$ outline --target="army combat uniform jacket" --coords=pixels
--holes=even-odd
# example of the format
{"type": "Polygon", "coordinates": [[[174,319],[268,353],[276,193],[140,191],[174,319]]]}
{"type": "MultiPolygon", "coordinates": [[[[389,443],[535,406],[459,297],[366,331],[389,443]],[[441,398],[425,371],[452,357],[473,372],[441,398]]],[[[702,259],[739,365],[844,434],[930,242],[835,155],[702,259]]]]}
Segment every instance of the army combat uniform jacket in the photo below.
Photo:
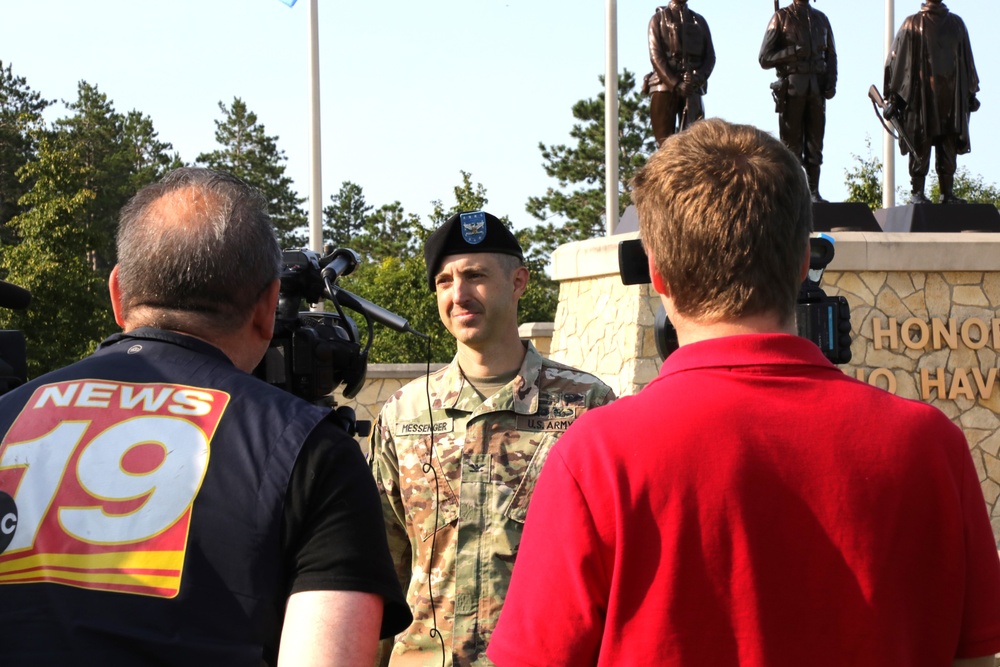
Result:
{"type": "Polygon", "coordinates": [[[484,401],[464,377],[455,359],[445,368],[408,384],[386,402],[372,431],[370,465],[381,494],[389,544],[415,622],[395,640],[390,662],[394,666],[440,666],[443,639],[446,665],[492,665],[484,654],[505,598],[532,492],[550,448],[581,413],[614,400],[613,390],[592,375],[542,358],[530,343],[517,377],[484,401]],[[442,639],[430,636],[435,623],[442,639]]]}

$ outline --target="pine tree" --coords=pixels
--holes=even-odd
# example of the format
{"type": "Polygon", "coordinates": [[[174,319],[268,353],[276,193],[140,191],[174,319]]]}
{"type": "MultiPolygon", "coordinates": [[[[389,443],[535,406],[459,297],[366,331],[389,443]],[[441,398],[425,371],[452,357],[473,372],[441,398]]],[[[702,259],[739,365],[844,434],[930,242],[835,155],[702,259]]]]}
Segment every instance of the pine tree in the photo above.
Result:
{"type": "Polygon", "coordinates": [[[28,86],[25,79],[14,75],[10,64],[5,65],[0,60],[0,242],[10,243],[14,240],[6,223],[23,210],[17,202],[31,187],[31,181],[22,182],[19,172],[22,167],[34,159],[37,146],[35,138],[38,129],[42,124],[42,112],[51,104],[28,86]]]}
{"type": "Polygon", "coordinates": [[[268,211],[275,226],[279,241],[283,247],[303,247],[306,241],[304,229],[307,223],[307,217],[301,206],[305,200],[297,195],[292,186],[292,179],[286,175],[285,154],[277,146],[278,137],[268,135],[263,124],[259,122],[257,115],[248,109],[244,101],[237,97],[228,108],[221,100],[218,105],[223,119],[215,121],[216,127],[215,138],[220,148],[212,152],[200,154],[195,160],[199,165],[229,173],[242,179],[262,192],[268,202],[268,211]]]}
{"type": "Polygon", "coordinates": [[[323,209],[324,221],[324,240],[326,244],[331,244],[336,248],[349,248],[357,251],[358,241],[364,232],[367,221],[372,209],[367,203],[361,186],[349,181],[344,181],[338,193],[330,196],[331,204],[323,209]]]}
{"type": "MultiPolygon", "coordinates": [[[[603,235],[605,231],[605,101],[603,91],[595,98],[578,101],[571,110],[576,121],[569,134],[577,143],[572,146],[539,144],[547,174],[558,181],[558,188],[549,187],[544,196],[529,198],[526,208],[529,213],[542,222],[528,234],[532,242],[531,253],[547,262],[552,250],[564,243],[603,235]]],[[[619,77],[619,182],[619,216],[632,201],[628,184],[635,172],[642,167],[656,147],[650,131],[649,100],[638,91],[634,74],[626,69],[619,77]]],[[[604,76],[599,78],[603,88],[604,76]]]]}
{"type": "Polygon", "coordinates": [[[160,142],[150,120],[134,111],[126,116],[117,113],[109,99],[94,86],[81,81],[77,100],[67,106],[72,115],[54,122],[51,128],[37,127],[30,137],[37,147],[37,157],[22,168],[22,175],[33,187],[21,197],[22,211],[8,222],[19,242],[4,247],[0,265],[8,280],[33,292],[31,307],[24,312],[0,311],[0,327],[23,330],[28,341],[29,373],[33,376],[75,361],[89,353],[101,339],[116,330],[107,290],[107,279],[116,260],[115,237],[119,210],[137,189],[160,176],[169,163],[169,144],[160,142]]]}

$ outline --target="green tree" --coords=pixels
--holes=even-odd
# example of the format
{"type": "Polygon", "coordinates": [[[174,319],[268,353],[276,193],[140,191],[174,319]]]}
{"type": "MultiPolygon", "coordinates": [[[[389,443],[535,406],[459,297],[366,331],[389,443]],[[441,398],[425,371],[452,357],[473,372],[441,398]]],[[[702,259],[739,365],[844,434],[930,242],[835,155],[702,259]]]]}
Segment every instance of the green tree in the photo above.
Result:
{"type": "Polygon", "coordinates": [[[855,164],[852,168],[845,170],[845,184],[848,190],[846,202],[863,203],[873,211],[882,208],[883,191],[882,164],[880,160],[873,155],[870,137],[866,137],[867,158],[863,158],[856,154],[852,154],[855,164]]]}
{"type": "Polygon", "coordinates": [[[32,187],[30,180],[22,181],[18,174],[20,169],[35,158],[37,129],[43,124],[42,113],[51,103],[29,87],[25,79],[14,75],[10,64],[4,65],[0,59],[0,242],[9,243],[14,240],[5,223],[23,210],[18,204],[19,199],[32,187]]]}
{"type": "MultiPolygon", "coordinates": [[[[549,187],[544,196],[529,198],[525,210],[542,222],[528,234],[532,241],[531,252],[547,261],[553,250],[562,243],[600,236],[605,232],[605,99],[603,91],[597,97],[578,101],[571,110],[576,122],[569,133],[576,145],[539,145],[546,173],[558,181],[558,187],[549,187]]],[[[636,89],[635,75],[627,69],[619,77],[619,167],[618,182],[620,215],[631,202],[629,182],[637,170],[642,167],[656,147],[650,129],[649,100],[636,89]]],[[[599,78],[603,88],[604,76],[599,78]]]]}
{"type": "Polygon", "coordinates": [[[54,122],[53,145],[64,159],[62,174],[50,173],[45,176],[54,179],[62,178],[66,191],[86,191],[93,195],[87,207],[80,212],[80,221],[87,231],[86,244],[93,268],[106,278],[116,261],[115,238],[119,211],[126,201],[142,186],[157,179],[169,167],[171,144],[160,141],[150,119],[135,110],[123,115],[115,110],[111,101],[93,85],[81,81],[78,87],[78,99],[67,106],[72,115],[54,122]]]}
{"type": "Polygon", "coordinates": [[[76,360],[89,353],[100,340],[115,329],[107,291],[107,279],[116,258],[114,245],[118,211],[136,189],[157,178],[169,163],[169,144],[159,141],[150,120],[135,111],[125,116],[116,112],[111,102],[96,87],[81,81],[77,100],[67,106],[72,115],[55,121],[50,128],[36,128],[31,139],[37,144],[37,158],[21,168],[22,179],[33,184],[20,200],[24,210],[9,221],[20,242],[4,247],[0,270],[7,271],[7,279],[32,291],[32,306],[25,312],[0,311],[0,327],[22,329],[28,341],[29,373],[33,376],[76,360]]]}
{"type": "MultiPolygon", "coordinates": [[[[956,171],[953,192],[956,196],[965,199],[970,203],[985,203],[1000,208],[1000,188],[995,184],[987,184],[981,175],[973,175],[964,167],[956,171]]],[[[938,201],[940,197],[940,187],[935,177],[931,185],[930,195],[931,201],[938,201]]]]}
{"type": "Polygon", "coordinates": [[[297,195],[292,186],[292,179],[286,175],[285,154],[277,146],[278,137],[268,135],[263,124],[258,122],[258,116],[248,109],[244,101],[237,97],[228,108],[221,100],[218,105],[222,115],[221,120],[215,120],[216,129],[215,137],[220,149],[198,155],[196,161],[199,165],[229,173],[238,177],[260,190],[268,201],[268,211],[274,223],[279,240],[283,247],[303,247],[306,241],[304,230],[308,219],[301,205],[305,200],[297,195]]]}
{"type": "Polygon", "coordinates": [[[401,203],[397,201],[373,209],[367,202],[361,186],[345,180],[337,194],[331,196],[331,205],[324,209],[325,242],[336,247],[348,247],[359,253],[365,263],[378,263],[387,258],[393,257],[404,258],[419,253],[424,239],[429,232],[423,228],[418,215],[405,212],[401,203]]]}
{"type": "MultiPolygon", "coordinates": [[[[454,341],[446,331],[438,316],[435,296],[428,289],[423,256],[415,254],[405,257],[387,257],[376,263],[362,264],[354,273],[341,281],[345,288],[405,318],[413,329],[431,337],[431,362],[447,362],[455,353],[454,341]]],[[[414,335],[395,332],[379,324],[375,324],[373,342],[369,359],[369,363],[418,363],[427,360],[427,341],[414,335]]],[[[360,327],[364,327],[359,318],[352,314],[360,327]]]]}
{"type": "Polygon", "coordinates": [[[184,166],[177,152],[171,153],[172,145],[159,140],[150,118],[133,109],[125,115],[123,125],[123,142],[126,149],[126,154],[130,159],[130,183],[129,192],[135,192],[146,185],[157,180],[170,170],[184,166]]]}
{"type": "Polygon", "coordinates": [[[365,230],[360,236],[358,244],[370,261],[379,261],[391,257],[406,258],[421,255],[424,240],[429,233],[422,225],[418,215],[405,212],[399,201],[380,206],[367,218],[365,230]]]}
{"type": "MultiPolygon", "coordinates": [[[[873,211],[882,208],[883,185],[882,162],[872,154],[870,138],[866,140],[867,159],[852,153],[856,165],[845,171],[845,184],[848,189],[847,202],[858,202],[866,204],[873,211]]],[[[988,203],[1000,208],[1000,189],[994,184],[988,184],[981,175],[974,175],[964,168],[959,168],[955,175],[954,194],[972,203],[988,203]]],[[[929,196],[932,201],[938,201],[940,197],[940,189],[937,179],[933,176],[929,196]]],[[[896,195],[899,201],[904,202],[908,200],[908,194],[904,188],[898,188],[896,195]]]]}
{"type": "MultiPolygon", "coordinates": [[[[454,204],[449,207],[445,207],[441,199],[432,201],[433,209],[429,219],[432,230],[437,228],[449,218],[457,213],[483,210],[487,208],[488,201],[486,189],[481,183],[473,183],[471,173],[460,170],[462,182],[453,188],[454,204]]],[[[511,224],[508,215],[497,216],[510,228],[511,224]]]]}
{"type": "Polygon", "coordinates": [[[361,186],[350,181],[344,181],[338,193],[330,196],[331,204],[323,209],[324,221],[324,232],[325,242],[337,248],[345,247],[357,250],[357,241],[364,232],[367,221],[372,209],[367,203],[361,186]]]}
{"type": "MultiPolygon", "coordinates": [[[[355,250],[364,256],[362,263],[356,271],[342,281],[344,287],[405,318],[413,329],[430,336],[432,362],[447,362],[454,354],[454,343],[444,328],[437,314],[436,300],[427,287],[426,270],[422,252],[423,244],[430,232],[421,223],[419,216],[406,212],[398,201],[383,205],[374,210],[366,204],[360,187],[342,189],[336,203],[352,203],[342,208],[356,213],[366,210],[357,226],[359,230],[354,237],[355,250]]],[[[427,341],[411,334],[401,334],[376,323],[370,359],[370,363],[417,363],[427,359],[427,341]]],[[[359,215],[343,215],[342,220],[358,220],[359,215]]]]}

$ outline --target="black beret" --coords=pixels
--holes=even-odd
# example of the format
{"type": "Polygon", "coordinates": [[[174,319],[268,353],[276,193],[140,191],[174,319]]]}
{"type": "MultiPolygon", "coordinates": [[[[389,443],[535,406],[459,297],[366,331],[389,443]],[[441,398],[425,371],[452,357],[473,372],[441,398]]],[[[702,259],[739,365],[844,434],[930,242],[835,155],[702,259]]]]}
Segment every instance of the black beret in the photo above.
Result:
{"type": "Polygon", "coordinates": [[[427,239],[424,248],[424,253],[430,290],[436,292],[435,277],[443,258],[449,255],[479,253],[497,253],[511,255],[523,260],[523,253],[516,239],[509,229],[497,217],[482,211],[458,213],[452,216],[427,239]]]}

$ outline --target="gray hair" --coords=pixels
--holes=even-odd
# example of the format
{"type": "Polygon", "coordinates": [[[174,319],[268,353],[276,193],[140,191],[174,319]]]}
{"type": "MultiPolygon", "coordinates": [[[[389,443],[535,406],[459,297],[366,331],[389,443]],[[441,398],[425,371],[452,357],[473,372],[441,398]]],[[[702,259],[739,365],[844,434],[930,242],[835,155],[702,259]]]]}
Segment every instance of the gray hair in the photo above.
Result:
{"type": "Polygon", "coordinates": [[[140,190],[121,210],[117,239],[118,275],[123,313],[140,319],[142,324],[184,331],[193,326],[224,330],[240,326],[247,320],[261,294],[280,275],[282,261],[272,222],[266,211],[266,200],[258,191],[234,176],[203,168],[180,168],[171,172],[161,180],[140,190]],[[168,199],[188,207],[191,215],[181,221],[162,214],[168,199]]]}
{"type": "Polygon", "coordinates": [[[510,275],[517,268],[525,266],[523,259],[517,256],[503,253],[492,253],[496,258],[501,269],[506,275],[510,275]]]}

